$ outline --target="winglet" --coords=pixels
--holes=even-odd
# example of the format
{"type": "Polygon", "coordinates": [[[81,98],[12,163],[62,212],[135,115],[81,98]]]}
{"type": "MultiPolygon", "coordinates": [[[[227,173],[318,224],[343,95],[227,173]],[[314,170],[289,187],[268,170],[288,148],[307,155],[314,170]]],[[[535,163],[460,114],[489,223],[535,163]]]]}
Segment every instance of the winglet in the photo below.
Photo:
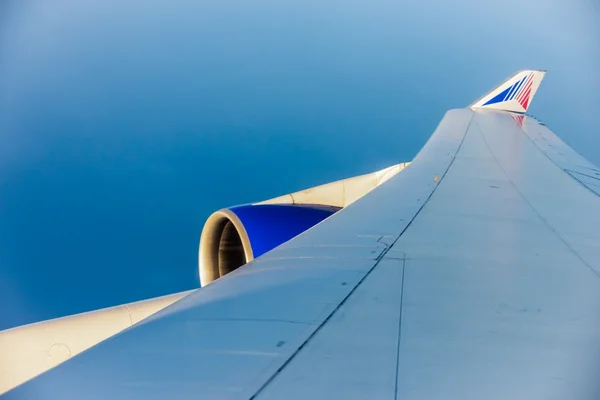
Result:
{"type": "Polygon", "coordinates": [[[546,72],[542,70],[524,70],[517,73],[477,101],[470,106],[472,108],[484,108],[500,110],[521,113],[526,112],[546,72]]]}

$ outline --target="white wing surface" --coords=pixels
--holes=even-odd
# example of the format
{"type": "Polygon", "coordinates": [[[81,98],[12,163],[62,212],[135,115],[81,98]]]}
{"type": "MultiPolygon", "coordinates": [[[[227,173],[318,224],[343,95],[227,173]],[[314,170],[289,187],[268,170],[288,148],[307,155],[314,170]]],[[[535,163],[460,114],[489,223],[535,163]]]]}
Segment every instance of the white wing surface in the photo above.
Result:
{"type": "Polygon", "coordinates": [[[356,202],[297,237],[183,299],[159,313],[6,394],[6,399],[505,399],[598,399],[600,324],[600,171],[583,159],[535,119],[523,115],[476,106],[447,112],[425,147],[405,170],[356,202]]]}

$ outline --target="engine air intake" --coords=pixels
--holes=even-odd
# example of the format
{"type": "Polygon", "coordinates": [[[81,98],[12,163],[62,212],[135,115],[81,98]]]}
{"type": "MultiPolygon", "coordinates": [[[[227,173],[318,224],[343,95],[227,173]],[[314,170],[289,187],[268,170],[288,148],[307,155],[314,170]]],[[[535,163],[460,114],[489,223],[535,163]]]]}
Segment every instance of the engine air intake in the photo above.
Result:
{"type": "Polygon", "coordinates": [[[212,214],[207,220],[202,231],[199,252],[200,282],[203,286],[229,273],[305,231],[338,211],[341,207],[317,205],[297,204],[256,204],[239,206],[220,210],[212,214]]]}

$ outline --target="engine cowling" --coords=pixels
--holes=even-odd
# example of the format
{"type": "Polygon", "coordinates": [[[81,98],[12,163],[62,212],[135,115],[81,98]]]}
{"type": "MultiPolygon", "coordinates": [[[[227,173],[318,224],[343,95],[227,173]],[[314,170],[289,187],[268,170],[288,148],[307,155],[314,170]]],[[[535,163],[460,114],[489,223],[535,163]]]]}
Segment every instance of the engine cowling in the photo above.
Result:
{"type": "Polygon", "coordinates": [[[324,205],[298,204],[252,204],[237,206],[220,210],[212,214],[207,220],[201,234],[199,253],[200,281],[203,286],[225,275],[305,231],[338,211],[340,207],[324,205]]]}
{"type": "Polygon", "coordinates": [[[378,171],[324,184],[252,204],[243,205],[220,210],[212,214],[205,223],[200,239],[199,260],[200,283],[203,286],[225,275],[305,231],[341,209],[351,204],[387,181],[405,168],[410,163],[400,163],[378,171]]]}

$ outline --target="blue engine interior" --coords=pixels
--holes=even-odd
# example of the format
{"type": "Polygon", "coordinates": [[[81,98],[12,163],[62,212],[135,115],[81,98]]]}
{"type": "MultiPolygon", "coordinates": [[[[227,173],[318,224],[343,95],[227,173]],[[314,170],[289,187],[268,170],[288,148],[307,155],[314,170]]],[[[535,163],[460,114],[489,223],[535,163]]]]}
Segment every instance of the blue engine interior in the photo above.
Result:
{"type": "Polygon", "coordinates": [[[203,286],[227,274],[307,230],[338,211],[338,207],[318,205],[270,204],[254,205],[250,204],[233,207],[215,212],[210,216],[206,222],[201,236],[199,254],[199,270],[201,282],[203,286]]]}
{"type": "Polygon", "coordinates": [[[339,207],[316,205],[277,204],[271,205],[243,205],[230,208],[232,212],[236,214],[243,224],[251,244],[253,254],[256,258],[305,231],[338,211],[339,207]]]}

